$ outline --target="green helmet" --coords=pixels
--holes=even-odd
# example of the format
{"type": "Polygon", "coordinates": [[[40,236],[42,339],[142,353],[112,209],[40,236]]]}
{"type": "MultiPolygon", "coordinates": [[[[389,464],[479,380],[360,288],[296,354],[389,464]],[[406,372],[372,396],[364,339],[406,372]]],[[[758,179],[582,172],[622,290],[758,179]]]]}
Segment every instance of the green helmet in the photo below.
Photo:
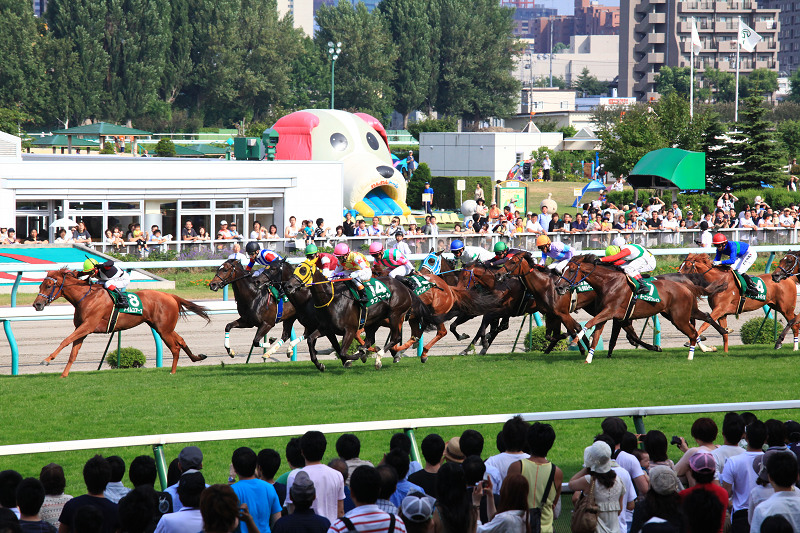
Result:
{"type": "Polygon", "coordinates": [[[605,255],[606,257],[610,256],[615,255],[620,252],[620,248],[619,246],[611,245],[612,246],[608,246],[605,250],[605,255]]]}
{"type": "Polygon", "coordinates": [[[99,263],[98,261],[92,258],[88,258],[84,261],[83,268],[83,272],[90,272],[95,269],[96,265],[100,264],[99,263]]]}
{"type": "Polygon", "coordinates": [[[305,248],[305,255],[310,255],[318,253],[318,248],[315,244],[311,243],[312,244],[308,244],[305,248]]]}
{"type": "Polygon", "coordinates": [[[505,242],[501,241],[499,241],[494,245],[494,249],[493,249],[495,253],[506,251],[508,247],[505,242]]]}

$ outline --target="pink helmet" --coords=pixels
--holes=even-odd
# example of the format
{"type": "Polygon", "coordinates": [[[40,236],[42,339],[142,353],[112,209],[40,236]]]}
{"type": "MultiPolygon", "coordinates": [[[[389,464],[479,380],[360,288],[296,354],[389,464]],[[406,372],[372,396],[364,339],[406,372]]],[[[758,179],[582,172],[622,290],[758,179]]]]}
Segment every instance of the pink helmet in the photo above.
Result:
{"type": "Polygon", "coordinates": [[[335,246],[334,251],[334,255],[341,256],[343,256],[349,254],[350,252],[349,246],[345,243],[340,243],[335,246]]]}
{"type": "Polygon", "coordinates": [[[372,254],[378,253],[382,252],[383,248],[383,244],[380,242],[374,242],[370,244],[369,249],[369,253],[372,254]]]}

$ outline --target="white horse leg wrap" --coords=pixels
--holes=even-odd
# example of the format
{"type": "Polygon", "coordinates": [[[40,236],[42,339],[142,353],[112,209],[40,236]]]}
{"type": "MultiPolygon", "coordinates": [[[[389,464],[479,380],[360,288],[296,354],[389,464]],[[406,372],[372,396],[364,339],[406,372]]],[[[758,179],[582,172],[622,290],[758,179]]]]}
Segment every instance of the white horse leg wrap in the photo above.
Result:
{"type": "Polygon", "coordinates": [[[688,360],[692,361],[694,357],[695,347],[695,346],[690,346],[689,351],[688,360]]]}
{"type": "Polygon", "coordinates": [[[228,349],[230,348],[230,332],[225,332],[225,336],[224,343],[225,348],[228,349]]]}
{"type": "Polygon", "coordinates": [[[795,336],[793,340],[794,340],[793,350],[796,351],[798,350],[800,341],[800,337],[795,336]]]}
{"type": "Polygon", "coordinates": [[[276,352],[283,344],[283,340],[279,339],[265,352],[264,356],[269,356],[276,352]]]}
{"type": "Polygon", "coordinates": [[[382,348],[375,354],[375,367],[376,369],[380,369],[382,367],[382,363],[381,359],[385,354],[382,348]]]}
{"type": "Polygon", "coordinates": [[[590,348],[588,351],[587,355],[586,360],[587,363],[591,363],[593,359],[594,353],[594,348],[590,348]]]}

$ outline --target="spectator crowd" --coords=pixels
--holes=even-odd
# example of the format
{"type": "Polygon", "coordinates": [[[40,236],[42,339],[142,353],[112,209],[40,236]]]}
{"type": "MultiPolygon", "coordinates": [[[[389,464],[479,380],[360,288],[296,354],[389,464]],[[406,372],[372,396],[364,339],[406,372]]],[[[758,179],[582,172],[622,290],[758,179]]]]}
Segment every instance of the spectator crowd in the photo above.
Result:
{"type": "MultiPolygon", "coordinates": [[[[126,464],[121,457],[92,456],[82,469],[86,495],[65,495],[66,473],[57,463],[44,466],[38,476],[25,478],[13,469],[0,472],[0,533],[266,533],[423,532],[476,533],[480,532],[551,533],[562,510],[562,485],[568,485],[573,503],[586,499],[591,510],[591,527],[598,533],[767,533],[800,532],[800,498],[797,453],[800,448],[800,422],[757,419],[752,413],[727,413],[722,420],[722,444],[718,444],[718,426],[712,418],[698,418],[691,426],[692,447],[684,437],[673,436],[671,442],[682,454],[676,464],[668,458],[668,438],[657,429],[638,436],[629,431],[623,419],[607,417],[584,450],[581,469],[568,479],[563,470],[547,458],[556,443],[556,431],[547,423],[528,424],[519,415],[508,420],[496,438],[497,452],[484,460],[484,436],[473,428],[446,440],[435,432],[421,441],[423,464],[411,459],[412,442],[405,433],[394,433],[377,466],[361,457],[361,443],[355,434],[342,434],[335,443],[336,457],[324,463],[328,442],[323,433],[313,430],[289,441],[283,457],[272,448],[257,452],[244,446],[232,451],[228,480],[207,478],[203,468],[203,452],[196,446],[184,447],[169,467],[166,491],[155,490],[157,472],[154,458],[145,455],[134,458],[128,469],[128,483],[124,483],[126,464]]],[[[574,510],[573,523],[588,513],[574,510]]]]}

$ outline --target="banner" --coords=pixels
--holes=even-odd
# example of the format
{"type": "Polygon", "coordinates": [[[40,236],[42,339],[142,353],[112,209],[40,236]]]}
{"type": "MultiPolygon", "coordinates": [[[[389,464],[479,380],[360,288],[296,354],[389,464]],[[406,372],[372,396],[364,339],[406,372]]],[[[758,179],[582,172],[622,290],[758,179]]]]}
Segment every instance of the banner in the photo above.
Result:
{"type": "Polygon", "coordinates": [[[739,19],[739,30],[738,37],[741,48],[742,48],[748,52],[754,52],[757,44],[763,38],[739,19]]]}

